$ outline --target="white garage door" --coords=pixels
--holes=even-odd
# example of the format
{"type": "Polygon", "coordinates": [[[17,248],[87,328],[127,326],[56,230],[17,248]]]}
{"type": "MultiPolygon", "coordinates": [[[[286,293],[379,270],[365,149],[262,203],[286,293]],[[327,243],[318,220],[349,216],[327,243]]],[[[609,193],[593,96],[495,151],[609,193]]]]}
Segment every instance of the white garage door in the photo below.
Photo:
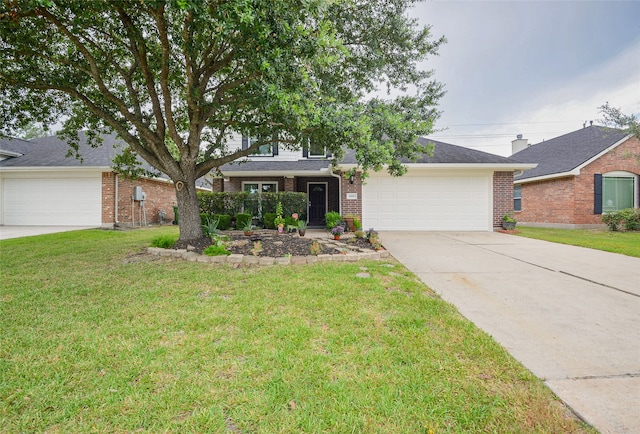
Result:
{"type": "Polygon", "coordinates": [[[415,175],[409,173],[400,177],[392,177],[380,174],[373,174],[363,187],[363,228],[374,228],[382,230],[446,230],[463,231],[492,229],[492,176],[486,174],[470,175],[435,176],[415,175]]]}
{"type": "Polygon", "coordinates": [[[4,214],[3,224],[8,225],[41,225],[64,226],[101,226],[101,208],[102,194],[101,177],[98,175],[79,178],[39,178],[17,179],[6,178],[2,180],[2,210],[4,214]]]}

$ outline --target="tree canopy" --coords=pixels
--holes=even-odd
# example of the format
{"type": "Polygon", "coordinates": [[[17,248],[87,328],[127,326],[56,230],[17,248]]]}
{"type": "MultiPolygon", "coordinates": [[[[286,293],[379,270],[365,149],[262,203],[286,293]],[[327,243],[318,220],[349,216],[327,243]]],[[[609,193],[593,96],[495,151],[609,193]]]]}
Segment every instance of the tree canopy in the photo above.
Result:
{"type": "Polygon", "coordinates": [[[640,139],[640,123],[637,116],[633,114],[626,115],[620,108],[612,107],[607,101],[605,104],[599,107],[599,111],[604,115],[603,123],[605,124],[621,130],[640,139]]]}
{"type": "Polygon", "coordinates": [[[181,239],[201,237],[194,180],[225,164],[253,154],[258,147],[276,139],[280,145],[298,150],[309,139],[327,148],[340,160],[345,147],[352,148],[363,171],[385,167],[394,175],[403,174],[402,157],[413,158],[427,149],[414,139],[432,131],[442,87],[420,65],[428,56],[436,54],[445,37],[433,38],[428,27],[422,28],[406,14],[413,0],[166,0],[124,0],[102,1],[64,0],[4,0],[0,5],[0,134],[9,135],[35,121],[46,127],[63,120],[62,134],[74,145],[78,130],[85,130],[94,144],[99,145],[101,133],[115,131],[130,150],[174,181],[181,220],[181,239]],[[247,149],[233,149],[227,145],[233,132],[260,138],[247,149]],[[399,91],[397,97],[369,97],[384,88],[399,91]]]}

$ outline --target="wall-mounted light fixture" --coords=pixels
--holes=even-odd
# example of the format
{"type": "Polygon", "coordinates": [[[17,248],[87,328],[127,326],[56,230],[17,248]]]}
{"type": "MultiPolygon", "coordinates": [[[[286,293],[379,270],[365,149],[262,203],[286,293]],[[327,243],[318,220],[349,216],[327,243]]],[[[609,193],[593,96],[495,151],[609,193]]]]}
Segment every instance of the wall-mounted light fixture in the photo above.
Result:
{"type": "Polygon", "coordinates": [[[353,174],[352,173],[349,177],[349,182],[350,184],[354,184],[355,180],[355,175],[353,174]]]}

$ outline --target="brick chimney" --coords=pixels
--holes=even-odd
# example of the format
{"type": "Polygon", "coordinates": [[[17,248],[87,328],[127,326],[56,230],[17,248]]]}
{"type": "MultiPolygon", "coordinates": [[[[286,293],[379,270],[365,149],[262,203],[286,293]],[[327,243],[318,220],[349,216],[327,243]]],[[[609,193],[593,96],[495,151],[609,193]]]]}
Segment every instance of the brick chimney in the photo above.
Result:
{"type": "Polygon", "coordinates": [[[520,151],[529,147],[528,140],[529,139],[523,139],[523,135],[518,133],[517,138],[517,139],[512,141],[512,155],[520,151]]]}

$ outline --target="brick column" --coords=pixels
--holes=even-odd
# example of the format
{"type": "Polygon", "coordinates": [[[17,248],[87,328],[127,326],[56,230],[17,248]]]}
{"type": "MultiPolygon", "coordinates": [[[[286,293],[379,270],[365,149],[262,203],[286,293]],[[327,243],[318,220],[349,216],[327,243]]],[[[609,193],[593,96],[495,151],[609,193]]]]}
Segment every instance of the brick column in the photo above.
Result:
{"type": "Polygon", "coordinates": [[[224,190],[224,182],[223,178],[214,178],[212,184],[212,191],[215,192],[223,192],[224,190]]]}
{"type": "Polygon", "coordinates": [[[284,191],[287,192],[294,192],[295,190],[295,178],[293,177],[285,177],[284,180],[284,191]]]}
{"type": "Polygon", "coordinates": [[[350,182],[348,174],[343,172],[341,175],[341,183],[342,195],[341,199],[342,207],[342,215],[350,214],[354,214],[359,216],[362,221],[362,181],[360,172],[356,173],[353,184],[350,182]]]}
{"type": "Polygon", "coordinates": [[[493,228],[500,228],[502,224],[502,217],[506,214],[513,213],[513,204],[514,172],[494,172],[493,177],[493,228]]]}

